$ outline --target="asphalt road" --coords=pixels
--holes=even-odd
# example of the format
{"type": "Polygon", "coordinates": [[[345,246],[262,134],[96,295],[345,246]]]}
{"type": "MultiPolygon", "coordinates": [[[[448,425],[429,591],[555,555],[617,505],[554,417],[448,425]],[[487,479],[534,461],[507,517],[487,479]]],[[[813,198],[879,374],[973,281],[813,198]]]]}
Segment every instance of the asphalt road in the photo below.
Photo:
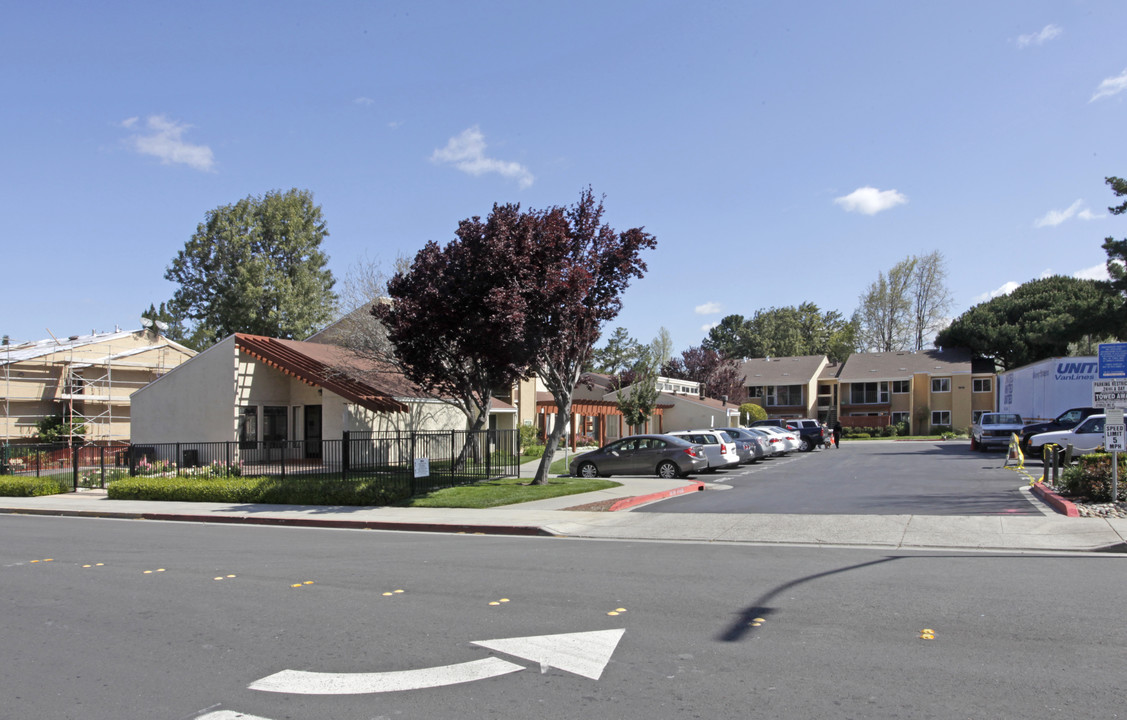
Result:
{"type": "Polygon", "coordinates": [[[1004,467],[1004,452],[973,452],[966,441],[908,442],[873,441],[848,443],[844,440],[841,447],[794,454],[697,477],[707,482],[723,484],[731,489],[717,492],[693,493],[635,510],[645,512],[829,514],[869,515],[894,514],[943,515],[1039,515],[1043,510],[1019,490],[1028,479],[1004,467]]]}
{"type": "MultiPolygon", "coordinates": [[[[0,518],[0,634],[5,652],[0,679],[0,717],[86,720],[233,718],[239,713],[272,720],[379,720],[391,718],[624,718],[1057,718],[1121,716],[1127,700],[1122,670],[1127,638],[1122,616],[1124,557],[934,553],[419,534],[298,528],[239,527],[93,519],[4,516],[0,518]],[[389,684],[417,676],[385,673],[428,670],[435,687],[353,695],[311,695],[250,689],[251,685],[286,669],[331,673],[375,673],[389,684]],[[591,662],[574,672],[530,658],[527,649],[491,650],[474,642],[594,631],[567,651],[591,662]],[[493,677],[448,686],[449,666],[496,662],[510,670],[493,677]]],[[[540,642],[558,657],[559,641],[540,642]]]]}

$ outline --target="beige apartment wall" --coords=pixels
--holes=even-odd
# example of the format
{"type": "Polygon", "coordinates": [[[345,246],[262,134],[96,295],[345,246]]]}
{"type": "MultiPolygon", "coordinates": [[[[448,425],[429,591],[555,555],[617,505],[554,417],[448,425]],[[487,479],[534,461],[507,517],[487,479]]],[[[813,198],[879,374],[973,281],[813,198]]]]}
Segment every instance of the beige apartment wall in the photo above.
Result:
{"type": "Polygon", "coordinates": [[[427,400],[407,401],[409,413],[376,413],[345,401],[338,396],[325,392],[326,401],[323,412],[323,433],[325,438],[341,438],[344,430],[385,432],[467,430],[466,416],[461,410],[447,403],[427,400]]]}
{"type": "Polygon", "coordinates": [[[192,363],[182,365],[131,395],[131,438],[136,445],[166,442],[195,442],[230,441],[236,438],[235,389],[236,361],[234,336],[230,336],[195,357],[192,363]]]}

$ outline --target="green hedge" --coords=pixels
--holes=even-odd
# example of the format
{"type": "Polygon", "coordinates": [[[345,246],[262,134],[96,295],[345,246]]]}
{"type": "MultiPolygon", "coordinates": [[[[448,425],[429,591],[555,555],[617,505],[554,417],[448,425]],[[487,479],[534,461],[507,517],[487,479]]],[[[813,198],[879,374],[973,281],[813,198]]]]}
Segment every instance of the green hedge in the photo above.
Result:
{"type": "Polygon", "coordinates": [[[398,488],[387,487],[383,482],[366,479],[347,480],[319,477],[288,476],[284,478],[268,477],[193,478],[185,477],[137,477],[118,480],[108,485],[107,494],[110,499],[194,502],[383,506],[410,497],[410,489],[406,484],[398,488]]]}
{"type": "Polygon", "coordinates": [[[73,482],[70,477],[52,476],[35,477],[31,476],[0,476],[0,496],[19,497],[28,497],[58,494],[69,492],[72,488],[73,482]]]}
{"type": "MultiPolygon", "coordinates": [[[[1071,466],[1064,470],[1061,477],[1060,488],[1065,495],[1088,499],[1095,502],[1111,502],[1111,455],[1107,453],[1095,453],[1081,456],[1077,465],[1071,466]]],[[[1127,501],[1127,455],[1121,454],[1119,458],[1118,479],[1118,502],[1127,501]]]]}

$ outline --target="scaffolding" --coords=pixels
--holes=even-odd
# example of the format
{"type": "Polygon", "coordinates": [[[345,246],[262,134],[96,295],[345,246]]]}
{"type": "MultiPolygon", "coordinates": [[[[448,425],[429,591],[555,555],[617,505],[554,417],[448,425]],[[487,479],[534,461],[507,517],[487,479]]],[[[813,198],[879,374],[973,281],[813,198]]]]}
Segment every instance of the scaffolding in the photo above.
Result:
{"type": "Polygon", "coordinates": [[[60,415],[69,426],[82,426],[81,441],[85,444],[107,445],[128,442],[130,433],[130,394],[166,373],[193,355],[192,351],[171,341],[150,329],[86,335],[38,342],[6,345],[0,349],[0,363],[3,367],[2,388],[4,395],[1,443],[31,443],[36,439],[40,422],[60,415]]]}

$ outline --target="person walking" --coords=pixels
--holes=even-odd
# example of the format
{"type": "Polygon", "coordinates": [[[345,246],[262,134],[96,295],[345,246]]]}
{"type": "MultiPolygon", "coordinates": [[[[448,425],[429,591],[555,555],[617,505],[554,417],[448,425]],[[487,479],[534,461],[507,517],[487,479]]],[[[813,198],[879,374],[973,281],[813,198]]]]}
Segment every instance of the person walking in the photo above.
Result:
{"type": "Polygon", "coordinates": [[[840,440],[842,432],[842,426],[839,420],[835,420],[833,427],[833,439],[835,448],[840,448],[840,440]]]}

